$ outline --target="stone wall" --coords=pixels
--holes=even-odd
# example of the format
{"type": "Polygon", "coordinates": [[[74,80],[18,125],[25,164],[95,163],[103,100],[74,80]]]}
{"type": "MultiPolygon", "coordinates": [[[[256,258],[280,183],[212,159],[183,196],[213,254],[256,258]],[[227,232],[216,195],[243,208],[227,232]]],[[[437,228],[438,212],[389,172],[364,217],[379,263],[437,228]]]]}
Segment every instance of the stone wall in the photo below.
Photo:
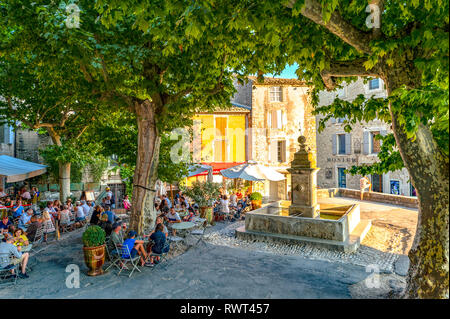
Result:
{"type": "Polygon", "coordinates": [[[39,154],[39,149],[51,144],[52,144],[50,137],[45,135],[40,135],[36,132],[31,130],[18,129],[16,136],[16,157],[25,160],[37,163],[43,163],[43,158],[39,154]]]}
{"type": "MultiPolygon", "coordinates": [[[[401,206],[413,208],[418,208],[418,198],[416,197],[396,195],[382,193],[376,192],[364,192],[364,200],[367,201],[381,202],[383,203],[401,206]]],[[[329,189],[318,189],[317,194],[318,199],[322,198],[343,197],[354,198],[360,200],[360,191],[358,190],[338,188],[331,188],[329,189]]]]}
{"type": "MultiPolygon", "coordinates": [[[[379,161],[376,153],[370,154],[365,154],[364,145],[364,135],[370,132],[378,131],[388,135],[391,131],[389,125],[379,120],[371,121],[367,123],[357,123],[352,126],[352,130],[350,134],[350,150],[349,154],[333,154],[333,140],[336,134],[345,134],[344,128],[344,124],[335,119],[331,119],[326,122],[326,127],[321,133],[317,133],[318,160],[317,164],[320,169],[318,176],[318,186],[322,188],[335,188],[339,187],[338,176],[338,168],[342,168],[349,169],[353,166],[357,166],[363,164],[369,164],[379,161]]],[[[409,175],[406,169],[383,174],[381,183],[383,193],[390,193],[391,189],[391,181],[398,181],[400,185],[400,195],[411,195],[411,184],[409,180],[409,175]]],[[[373,95],[376,97],[385,97],[387,92],[382,88],[371,92],[361,78],[342,89],[339,98],[344,100],[351,101],[359,94],[363,94],[368,98],[373,95]]],[[[339,92],[334,92],[323,91],[319,93],[319,107],[331,104],[336,97],[338,97],[339,92]]],[[[359,189],[360,180],[361,176],[346,174],[346,188],[353,189],[359,189]]],[[[316,119],[318,126],[319,120],[324,116],[318,115],[316,119]]]]}
{"type": "Polygon", "coordinates": [[[239,84],[237,80],[235,78],[233,82],[233,83],[237,91],[232,98],[231,101],[239,104],[251,107],[252,105],[252,91],[253,81],[251,80],[243,84],[239,84]]]}

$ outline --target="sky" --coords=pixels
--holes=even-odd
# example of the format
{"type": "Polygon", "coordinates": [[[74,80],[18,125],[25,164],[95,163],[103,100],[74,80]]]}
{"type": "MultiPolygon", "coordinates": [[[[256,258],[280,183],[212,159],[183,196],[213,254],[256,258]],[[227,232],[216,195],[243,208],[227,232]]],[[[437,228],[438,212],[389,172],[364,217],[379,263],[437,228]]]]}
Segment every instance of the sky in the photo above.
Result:
{"type": "MultiPolygon", "coordinates": [[[[287,66],[280,75],[275,76],[275,78],[281,78],[292,79],[296,79],[298,78],[295,72],[298,67],[298,65],[297,64],[293,64],[292,66],[287,65],[287,66]]],[[[263,76],[267,77],[271,77],[274,75],[270,74],[266,74],[263,76]]]]}

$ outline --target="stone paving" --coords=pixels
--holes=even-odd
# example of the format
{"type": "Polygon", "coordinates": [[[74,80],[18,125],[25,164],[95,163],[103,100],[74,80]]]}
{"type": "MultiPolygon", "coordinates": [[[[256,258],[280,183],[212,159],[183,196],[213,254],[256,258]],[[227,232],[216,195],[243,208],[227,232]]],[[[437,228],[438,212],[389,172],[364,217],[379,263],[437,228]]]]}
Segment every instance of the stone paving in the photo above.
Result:
{"type": "Polygon", "coordinates": [[[376,249],[367,246],[361,245],[357,252],[351,254],[338,251],[329,250],[304,243],[293,245],[280,244],[276,243],[256,242],[243,241],[234,237],[235,229],[244,225],[244,220],[227,225],[219,229],[213,229],[205,235],[205,240],[210,243],[215,245],[231,247],[236,247],[252,251],[267,252],[278,255],[295,255],[310,259],[344,263],[348,263],[365,267],[371,265],[377,265],[381,272],[392,273],[394,270],[394,265],[400,255],[392,253],[380,251],[376,249]]]}
{"type": "Polygon", "coordinates": [[[385,237],[391,244],[382,246],[378,241],[380,237],[373,236],[363,243],[357,252],[350,254],[324,249],[306,244],[294,245],[272,244],[237,240],[234,236],[234,230],[245,222],[219,222],[215,226],[207,228],[204,242],[185,252],[185,247],[171,252],[169,260],[155,269],[141,268],[142,272],[134,274],[131,279],[125,276],[116,277],[117,271],[113,270],[99,277],[90,277],[85,274],[88,268],[84,265],[80,230],[64,235],[62,240],[44,246],[42,251],[30,258],[33,269],[29,274],[30,278],[19,281],[16,287],[0,288],[0,298],[218,298],[387,298],[390,291],[400,291],[404,286],[405,275],[408,267],[407,251],[414,234],[414,221],[417,217],[417,211],[379,204],[365,203],[361,207],[361,218],[369,217],[380,226],[375,232],[385,237]],[[380,268],[382,285],[377,289],[367,289],[366,280],[369,276],[367,265],[376,265],[380,268]],[[77,265],[80,270],[80,288],[67,288],[66,283],[67,276],[66,267],[71,264],[77,265]],[[400,228],[402,232],[383,232],[386,226],[400,228]],[[394,249],[397,244],[401,249],[394,249]],[[406,238],[401,234],[409,234],[406,238]]]}

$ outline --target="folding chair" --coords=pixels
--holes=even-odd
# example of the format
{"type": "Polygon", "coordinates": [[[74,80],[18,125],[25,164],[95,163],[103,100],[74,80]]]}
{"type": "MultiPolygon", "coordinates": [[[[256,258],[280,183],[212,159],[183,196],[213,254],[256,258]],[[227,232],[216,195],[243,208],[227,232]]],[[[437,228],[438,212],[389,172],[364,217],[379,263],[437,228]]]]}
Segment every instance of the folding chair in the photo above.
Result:
{"type": "Polygon", "coordinates": [[[171,235],[169,235],[167,239],[168,239],[168,241],[172,243],[173,242],[175,246],[175,247],[179,248],[180,243],[184,240],[182,237],[175,236],[171,235]]]}
{"type": "Polygon", "coordinates": [[[170,240],[167,238],[164,245],[163,250],[164,251],[168,250],[166,251],[168,252],[162,252],[164,253],[159,254],[152,252],[147,256],[146,262],[149,261],[150,257],[160,257],[160,261],[156,264],[154,264],[153,268],[154,268],[158,265],[163,263],[163,261],[165,261],[167,257],[167,255],[170,250],[170,240]]]}
{"type": "Polygon", "coordinates": [[[134,270],[138,270],[140,273],[141,271],[138,267],[137,268],[140,257],[141,256],[137,255],[133,258],[131,257],[131,253],[128,247],[129,246],[119,245],[115,245],[118,252],[119,261],[118,259],[120,270],[118,274],[119,276],[123,269],[131,270],[127,267],[127,264],[131,264],[132,268],[130,273],[128,277],[130,278],[134,270]],[[129,256],[127,257],[122,257],[124,256],[129,256]]]}
{"type": "Polygon", "coordinates": [[[11,263],[11,259],[9,255],[0,255],[0,263],[9,264],[6,268],[0,269],[0,287],[11,285],[11,284],[16,285],[19,271],[19,264],[12,265],[11,263]],[[14,271],[14,274],[12,274],[12,271],[14,271]]]}
{"type": "Polygon", "coordinates": [[[31,244],[33,245],[33,249],[37,248],[35,247],[37,246],[43,242],[44,236],[44,229],[42,223],[37,229],[33,240],[31,244]]]}
{"type": "Polygon", "coordinates": [[[110,264],[105,270],[106,271],[113,266],[115,266],[119,269],[120,269],[119,262],[120,262],[120,258],[119,253],[114,244],[113,247],[115,247],[111,250],[112,247],[109,246],[109,244],[108,242],[105,246],[107,255],[108,258],[111,263],[110,264]]]}
{"type": "Polygon", "coordinates": [[[189,247],[188,246],[188,251],[191,247],[196,246],[201,242],[205,243],[203,239],[206,229],[206,222],[204,222],[198,226],[198,228],[191,231],[190,234],[191,235],[195,237],[198,237],[198,239],[195,243],[195,244],[189,247]]]}

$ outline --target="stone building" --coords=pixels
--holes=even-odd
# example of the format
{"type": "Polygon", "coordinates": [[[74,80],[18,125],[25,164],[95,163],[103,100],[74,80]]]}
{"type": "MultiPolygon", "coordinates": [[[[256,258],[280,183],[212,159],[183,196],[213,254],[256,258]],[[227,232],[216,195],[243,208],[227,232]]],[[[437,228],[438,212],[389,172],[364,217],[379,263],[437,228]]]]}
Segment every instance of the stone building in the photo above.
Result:
{"type": "Polygon", "coordinates": [[[1,125],[0,126],[0,155],[7,155],[13,157],[14,157],[14,139],[15,135],[13,129],[9,126],[5,124],[1,125]]]}
{"type": "MultiPolygon", "coordinates": [[[[263,83],[258,83],[255,77],[249,77],[245,84],[239,84],[236,79],[234,84],[237,91],[231,100],[232,108],[225,110],[217,110],[209,114],[197,114],[195,119],[201,119],[201,152],[201,163],[213,166],[215,182],[222,182],[222,175],[218,172],[222,169],[251,161],[273,168],[286,176],[286,180],[275,182],[268,181],[253,183],[252,190],[261,192],[266,200],[271,201],[289,198],[290,188],[290,177],[288,169],[298,147],[297,141],[301,130],[315,157],[316,147],[316,125],[308,95],[308,87],[304,82],[294,79],[265,78],[263,83]],[[208,128],[213,128],[212,134],[204,134],[208,128]],[[211,159],[206,161],[205,156],[211,159]]],[[[194,146],[193,158],[199,158],[194,146]]],[[[202,177],[197,175],[193,178],[202,177]]]]}
{"type": "MultiPolygon", "coordinates": [[[[359,189],[360,175],[345,174],[345,170],[355,165],[370,164],[378,161],[377,155],[380,149],[381,141],[374,139],[375,135],[380,134],[385,135],[391,132],[390,125],[378,120],[353,125],[351,133],[344,132],[343,118],[332,118],[326,124],[326,128],[322,132],[317,134],[318,162],[320,169],[318,173],[318,187],[323,188],[342,188],[359,189]]],[[[351,101],[360,94],[364,94],[367,99],[371,96],[380,97],[387,97],[383,81],[379,79],[373,79],[365,83],[360,77],[358,80],[332,92],[322,91],[319,95],[319,106],[330,105],[337,96],[343,100],[351,101]]],[[[405,168],[401,170],[380,175],[375,174],[370,177],[373,186],[373,191],[387,193],[410,196],[415,196],[415,192],[409,180],[409,174],[405,168]]],[[[323,116],[317,115],[317,124],[323,116]]]]}

